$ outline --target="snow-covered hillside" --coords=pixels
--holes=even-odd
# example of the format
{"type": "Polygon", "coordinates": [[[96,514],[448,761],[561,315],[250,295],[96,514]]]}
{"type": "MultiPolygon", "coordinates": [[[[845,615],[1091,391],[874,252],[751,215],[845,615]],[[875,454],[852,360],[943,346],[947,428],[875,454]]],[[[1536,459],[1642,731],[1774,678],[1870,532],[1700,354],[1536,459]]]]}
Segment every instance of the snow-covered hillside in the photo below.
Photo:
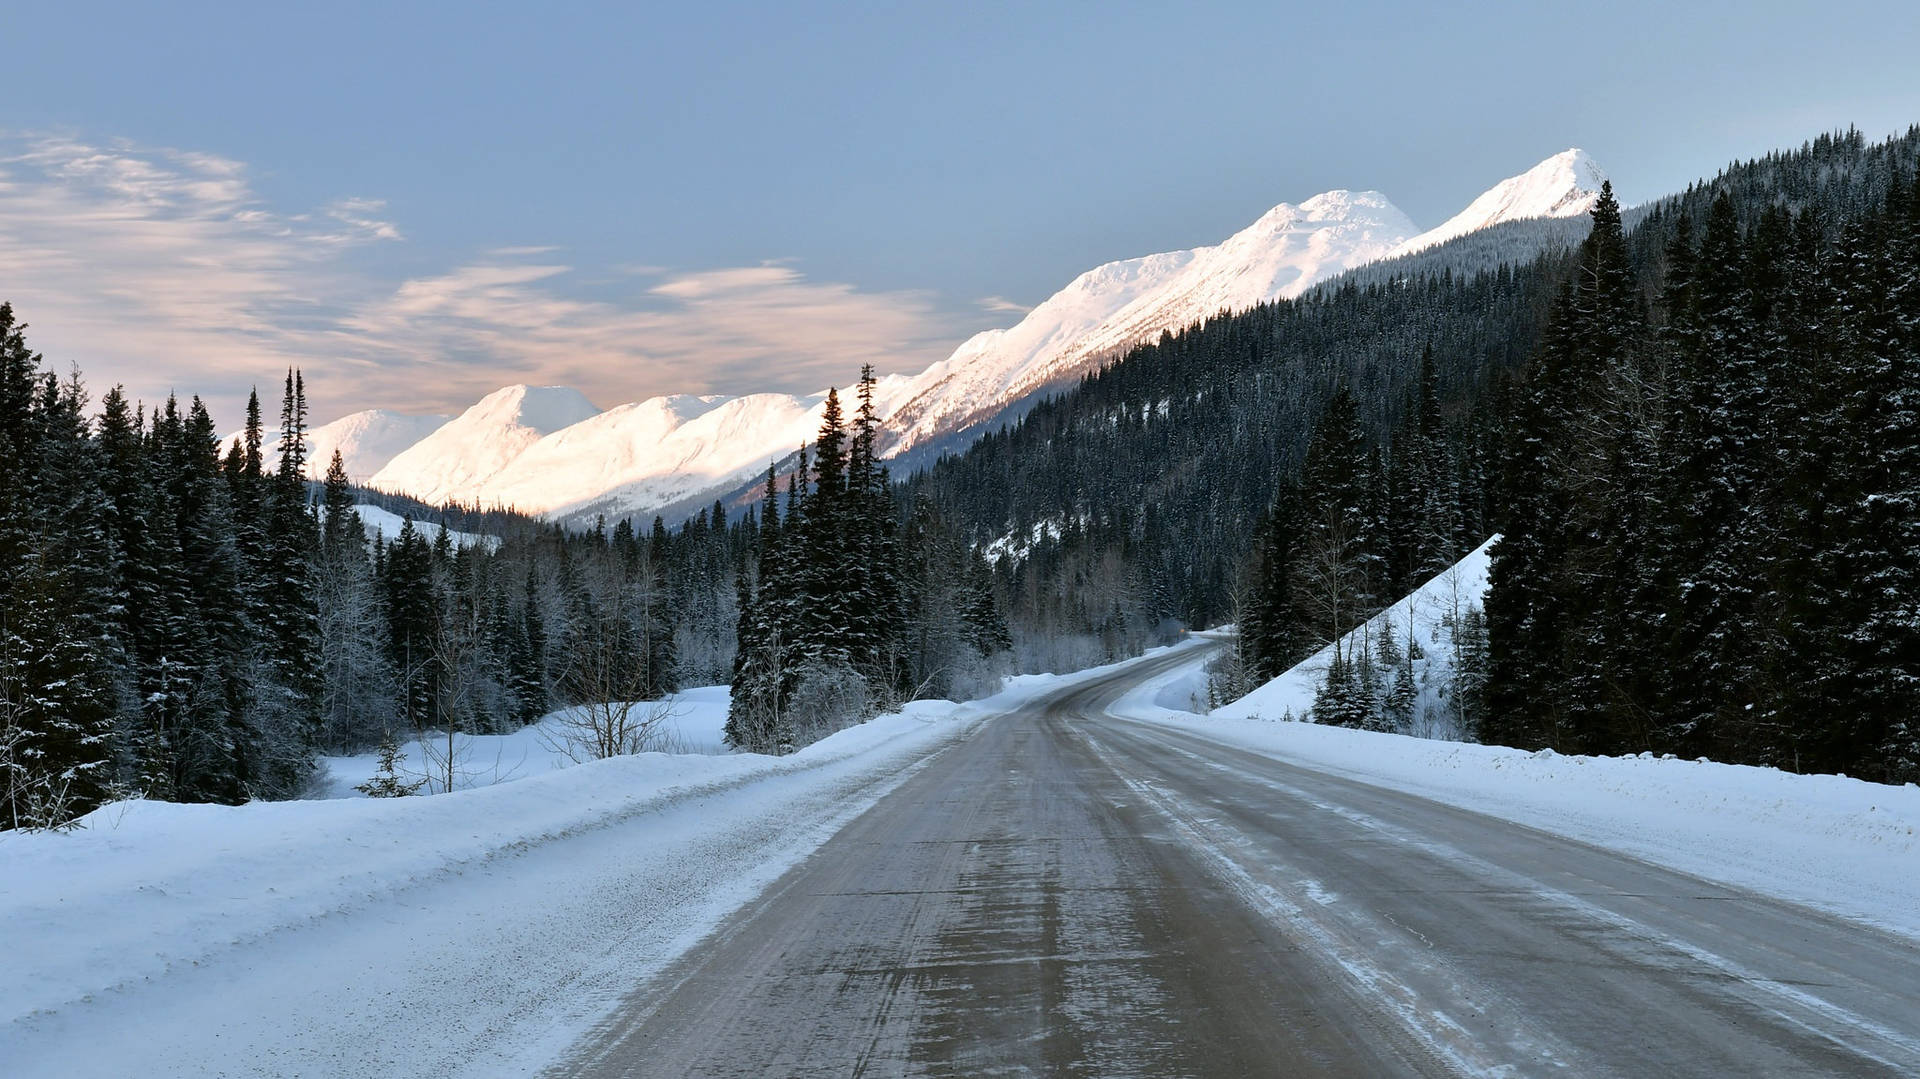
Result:
{"type": "Polygon", "coordinates": [[[1586,151],[1573,147],[1543,161],[1526,172],[1506,180],[1476,198],[1467,208],[1437,227],[1408,240],[1392,253],[1396,256],[1413,253],[1465,235],[1511,221],[1541,218],[1571,218],[1589,213],[1607,176],[1586,151]]]}
{"type": "MultiPolygon", "coordinates": [[[[1403,647],[1410,632],[1426,656],[1417,664],[1421,694],[1416,713],[1440,702],[1450,683],[1455,654],[1454,631],[1470,607],[1482,604],[1487,590],[1491,548],[1496,537],[1341,639],[1340,646],[1350,655],[1362,637],[1365,651],[1371,653],[1383,633],[1391,633],[1403,647]]],[[[1224,718],[1306,719],[1334,655],[1331,644],[1244,697],[1215,710],[1213,714],[1224,718]]]]}
{"type": "MultiPolygon", "coordinates": [[[[445,415],[415,415],[371,408],[307,430],[308,459],[305,466],[306,475],[315,480],[323,479],[335,451],[339,452],[350,481],[365,484],[395,457],[429,436],[452,418],[445,415]]],[[[223,440],[221,450],[223,455],[244,436],[236,433],[223,440]]],[[[273,453],[273,446],[263,447],[268,454],[273,453]]]]}
{"type": "Polygon", "coordinates": [[[1009,328],[978,333],[948,359],[916,377],[913,396],[889,422],[890,448],[899,453],[987,418],[1026,395],[1076,379],[1102,358],[1169,329],[1183,327],[1225,310],[1239,310],[1278,298],[1291,297],[1344,270],[1388,256],[1414,232],[1414,224],[1379,192],[1331,191],[1294,206],[1283,202],[1219,245],[1110,263],[1083,274],[1009,328]]]}
{"type": "Polygon", "coordinates": [[[494,392],[390,461],[371,478],[372,487],[402,493],[429,502],[474,502],[479,487],[543,437],[598,415],[601,411],[577,391],[566,387],[513,385],[494,392]]]}
{"type": "MultiPolygon", "coordinates": [[[[407,518],[384,508],[369,504],[359,504],[352,507],[359,516],[364,530],[370,539],[377,536],[388,542],[394,541],[403,528],[407,518]]],[[[491,547],[498,544],[499,538],[454,530],[448,530],[449,540],[455,547],[465,547],[480,544],[491,547]]],[[[431,521],[415,520],[415,529],[428,544],[436,543],[443,527],[431,521]]]]}
{"type": "MultiPolygon", "coordinates": [[[[884,420],[881,451],[894,456],[975,436],[989,423],[1039,393],[1069,384],[1107,358],[1137,343],[1215,315],[1298,294],[1350,270],[1516,220],[1577,215],[1590,207],[1602,173],[1584,152],[1571,149],[1497,185],[1439,228],[1423,233],[1380,192],[1331,191],[1295,204],[1282,203],[1219,244],[1107,263],[1078,276],[1012,326],[977,333],[942,361],[917,374],[883,379],[876,407],[884,420]]],[[[498,391],[395,457],[371,477],[372,486],[429,501],[501,506],[560,517],[641,514],[731,492],[815,434],[824,395],[660,396],[602,412],[566,388],[514,386],[498,391]]]]}
{"type": "MultiPolygon", "coordinates": [[[[693,496],[733,487],[762,473],[771,460],[796,449],[818,433],[827,393],[804,395],[765,393],[740,396],[672,396],[621,406],[542,438],[470,492],[469,500],[562,517],[597,512],[613,516],[656,509],[693,496]]],[[[909,383],[903,376],[888,376],[876,385],[876,409],[889,413],[909,383]]],[[[851,413],[854,403],[851,389],[842,389],[843,406],[851,413]]]]}

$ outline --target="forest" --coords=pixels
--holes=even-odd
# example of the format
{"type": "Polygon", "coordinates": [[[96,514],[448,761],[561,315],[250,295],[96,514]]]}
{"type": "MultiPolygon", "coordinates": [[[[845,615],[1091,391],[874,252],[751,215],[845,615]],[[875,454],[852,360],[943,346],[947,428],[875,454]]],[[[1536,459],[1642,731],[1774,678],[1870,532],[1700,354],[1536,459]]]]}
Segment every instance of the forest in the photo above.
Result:
{"type": "MultiPolygon", "coordinates": [[[[1508,231],[1351,274],[1302,297],[1220,316],[1138,347],[969,448],[897,482],[877,454],[870,368],[848,416],[837,395],[797,470],[769,475],[757,506],[572,530],[509,514],[414,506],[395,535],[369,535],[355,508],[383,500],[351,486],[336,460],[323,483],[306,480],[305,378],[288,371],[275,428],[252,400],[239,438],[225,441],[200,399],[144,404],[52,374],[9,306],[0,305],[0,761],[7,827],[58,824],[118,796],[233,803],[309,792],[320,758],[436,731],[505,732],[572,705],[655,700],[685,685],[731,684],[730,745],[778,754],[914,697],[978,695],[1011,671],[1066,670],[1133,655],[1186,629],[1236,622],[1241,632],[1219,687],[1229,697],[1278,674],[1497,533],[1490,594],[1456,633],[1476,655],[1456,702],[1456,735],[1568,753],[1669,753],[1897,781],[1920,776],[1920,128],[1879,144],[1850,131],[1739,165],[1676,196],[1624,212],[1607,191],[1582,230],[1508,231]]],[[[1389,641],[1336,656],[1317,719],[1404,730],[1407,697],[1392,668],[1408,651],[1389,641]]]]}
{"type": "MultiPolygon", "coordinates": [[[[1230,693],[1278,672],[1352,627],[1432,571],[1497,532],[1493,588],[1484,612],[1485,662],[1460,735],[1565,752],[1662,752],[1888,779],[1912,778],[1920,697],[1920,560],[1915,279],[1920,221],[1920,127],[1879,144],[1850,131],[1729,168],[1716,178],[1623,215],[1609,196],[1577,245],[1487,269],[1448,249],[1352,274],[1300,299],[1219,317],[1136,350],[909,484],[956,517],[973,542],[1010,551],[997,565],[1021,658],[1111,659],[1168,637],[1168,627],[1241,623],[1230,693]]],[[[1392,676],[1372,657],[1335,675],[1372,683],[1363,694],[1336,686],[1327,711],[1349,725],[1385,726],[1392,676]]]]}
{"type": "MultiPolygon", "coordinates": [[[[387,500],[350,487],[336,454],[323,484],[305,480],[306,383],[300,371],[287,372],[277,428],[265,428],[257,394],[228,452],[201,400],[144,407],[109,389],[95,416],[78,372],[60,380],[31,348],[10,304],[0,308],[0,827],[59,825],[115,797],[227,803],[298,797],[314,789],[318,758],[438,734],[508,732],[565,707],[589,706],[587,747],[599,755],[643,749],[625,703],[656,700],[683,686],[721,684],[773,670],[773,708],[808,720],[738,728],[734,745],[785,752],[899,700],[990,679],[1005,636],[981,562],[928,511],[909,513],[854,437],[849,489],[844,431],[823,432],[811,481],[790,488],[785,532],[771,503],[764,535],[756,511],[730,520],[718,504],[670,530],[659,518],[644,532],[628,520],[577,531],[508,514],[451,511],[434,523],[407,516],[395,535],[368,534],[355,507],[387,500]],[[884,567],[884,626],[870,605],[840,602],[840,584],[884,567]],[[899,528],[915,539],[910,557],[890,542],[899,528]],[[977,629],[948,632],[953,609],[977,629]],[[486,526],[456,540],[454,525],[486,526]]],[[[449,747],[437,783],[451,787],[456,762],[449,747]]],[[[742,692],[743,717],[762,698],[742,692]]],[[[383,793],[408,789],[389,775],[383,793]]]]}

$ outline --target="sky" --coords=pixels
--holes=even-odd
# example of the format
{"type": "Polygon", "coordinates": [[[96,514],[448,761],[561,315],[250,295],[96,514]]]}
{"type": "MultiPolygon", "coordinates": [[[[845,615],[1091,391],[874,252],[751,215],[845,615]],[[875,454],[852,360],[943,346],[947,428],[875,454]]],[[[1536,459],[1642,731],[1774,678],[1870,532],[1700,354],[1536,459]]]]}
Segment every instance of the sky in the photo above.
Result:
{"type": "Polygon", "coordinates": [[[815,391],[871,362],[883,371],[918,371],[976,331],[1010,323],[1081,271],[1110,260],[1218,242],[1272,207],[1337,187],[1381,190],[1424,228],[1441,222],[1490,185],[1572,145],[1592,152],[1629,203],[1675,190],[1723,165],[1851,125],[1878,139],[1920,121],[1920,19],[1907,3],[1429,4],[1425,3],[907,4],[389,3],[370,4],[30,4],[9,9],[0,98],[0,291],[56,370],[78,364],[96,394],[118,382],[139,397],[202,394],[228,427],[251,384],[272,389],[290,363],[303,367],[318,421],[366,407],[453,412],[513,382],[575,385],[604,407],[665,392],[815,391]]]}

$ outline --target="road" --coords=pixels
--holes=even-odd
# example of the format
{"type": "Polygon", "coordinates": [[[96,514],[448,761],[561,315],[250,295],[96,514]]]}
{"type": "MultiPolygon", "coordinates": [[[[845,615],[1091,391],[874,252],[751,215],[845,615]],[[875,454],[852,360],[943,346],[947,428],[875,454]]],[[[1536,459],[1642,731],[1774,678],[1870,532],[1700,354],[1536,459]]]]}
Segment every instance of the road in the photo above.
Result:
{"type": "Polygon", "coordinates": [[[1382,1076],[1471,1074],[1603,1076],[1920,1075],[1920,953],[1914,942],[1472,812],[1281,763],[1171,729],[1110,718],[1106,705],[1174,658],[1137,665],[990,722],[872,807],[661,976],[646,983],[552,1072],[580,1076],[1382,1076]]]}

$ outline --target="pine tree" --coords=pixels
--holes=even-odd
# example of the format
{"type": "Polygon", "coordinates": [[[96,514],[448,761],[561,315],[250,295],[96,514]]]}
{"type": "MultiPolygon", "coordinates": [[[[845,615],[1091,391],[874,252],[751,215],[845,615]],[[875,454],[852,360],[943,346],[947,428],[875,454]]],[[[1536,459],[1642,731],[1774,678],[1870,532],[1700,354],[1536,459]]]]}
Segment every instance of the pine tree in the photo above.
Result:
{"type": "Polygon", "coordinates": [[[114,713],[112,549],[103,526],[105,503],[95,451],[83,416],[84,396],[77,379],[63,389],[51,375],[36,377],[40,356],[29,351],[9,306],[0,305],[0,417],[10,426],[0,437],[0,606],[0,796],[0,827],[56,827],[98,806],[111,792],[114,713]]]}
{"type": "Polygon", "coordinates": [[[391,731],[383,734],[378,750],[379,761],[375,774],[362,784],[356,785],[355,789],[369,797],[388,798],[414,795],[425,782],[425,778],[409,781],[402,779],[399,772],[400,745],[391,731]]]}
{"type": "Polygon", "coordinates": [[[541,610],[539,582],[534,566],[529,563],[511,660],[510,671],[516,704],[515,717],[522,725],[533,723],[546,714],[550,706],[545,654],[545,625],[541,610]]]}
{"type": "Polygon", "coordinates": [[[1599,749],[1609,735],[1607,682],[1614,668],[1602,612],[1623,571],[1600,537],[1631,480],[1625,468],[1640,455],[1624,451],[1622,441],[1636,436],[1622,394],[1641,383],[1636,368],[1637,339],[1643,322],[1636,283],[1626,255],[1618,204],[1603,184],[1572,280],[1559,296],[1515,415],[1500,481],[1507,510],[1494,556],[1486,611],[1493,658],[1483,732],[1488,738],[1525,747],[1544,745],[1570,751],[1599,749]]]}
{"type": "Polygon", "coordinates": [[[799,511],[797,527],[799,535],[794,613],[799,631],[795,640],[812,664],[837,664],[850,662],[854,653],[851,564],[851,507],[848,492],[846,432],[837,390],[828,390],[821,427],[813,448],[811,488],[799,511]]]}
{"type": "Polygon", "coordinates": [[[847,555],[852,587],[848,605],[849,641],[870,682],[878,692],[888,695],[912,688],[904,684],[902,600],[895,509],[888,472],[878,464],[877,437],[880,424],[875,399],[877,380],[872,365],[863,366],[858,385],[858,403],[850,441],[847,488],[849,541],[847,555]]]}
{"type": "Polygon", "coordinates": [[[289,796],[310,781],[321,732],[320,700],[319,619],[313,582],[313,562],[319,546],[319,530],[308,505],[306,481],[305,404],[303,375],[290,369],[286,382],[281,416],[278,466],[269,488],[265,539],[266,565],[261,585],[263,626],[266,639],[264,677],[258,682],[258,726],[267,745],[260,772],[260,783],[271,796],[289,796]]]}
{"type": "Polygon", "coordinates": [[[340,452],[334,451],[323,483],[321,539],[312,574],[317,614],[317,649],[321,667],[320,692],[321,742],[335,751],[347,751],[365,744],[372,735],[388,728],[398,710],[378,582],[368,554],[366,536],[340,452]]]}
{"type": "Polygon", "coordinates": [[[399,677],[402,716],[410,729],[425,730],[440,712],[434,640],[439,604],[435,593],[432,552],[409,515],[403,519],[402,528],[387,550],[383,586],[390,660],[399,677]]]}
{"type": "Polygon", "coordinates": [[[1725,192],[1713,204],[1693,281],[1696,347],[1675,355],[1674,414],[1669,426],[1666,504],[1677,512],[1667,556],[1677,588],[1675,629],[1669,639],[1667,692],[1660,706],[1663,722],[1662,741],[1679,752],[1702,755],[1738,733],[1721,728],[1739,719],[1751,673],[1744,661],[1747,643],[1753,640],[1751,583],[1742,568],[1751,565],[1747,516],[1755,486],[1748,444],[1756,415],[1742,404],[1761,391],[1753,354],[1752,298],[1737,211],[1725,192]]]}
{"type": "Polygon", "coordinates": [[[1268,680],[1286,671],[1309,651],[1311,634],[1302,616],[1306,599],[1296,593],[1295,575],[1303,555],[1301,539],[1302,526],[1299,492],[1292,483],[1283,483],[1260,524],[1246,600],[1242,610],[1239,640],[1247,668],[1257,680],[1268,680]]]}
{"type": "MultiPolygon", "coordinates": [[[[1336,646],[1323,683],[1316,695],[1312,708],[1312,721],[1325,725],[1364,729],[1376,727],[1377,703],[1363,683],[1361,670],[1345,648],[1336,646]]],[[[1366,666],[1371,669],[1371,660],[1366,660],[1366,666]]]]}
{"type": "Polygon", "coordinates": [[[1485,714],[1485,696],[1490,664],[1487,625],[1483,608],[1470,604],[1454,632],[1454,671],[1447,697],[1457,736],[1470,741],[1482,741],[1482,725],[1485,714]]]}
{"type": "Polygon", "coordinates": [[[1368,456],[1357,418],[1357,401],[1344,386],[1331,397],[1315,427],[1302,468],[1300,495],[1300,555],[1295,561],[1295,582],[1304,624],[1315,641],[1337,641],[1360,620],[1373,591],[1374,537],[1370,532],[1368,456]]]}
{"type": "Polygon", "coordinates": [[[1392,732],[1407,733],[1411,731],[1418,698],[1418,688],[1408,666],[1393,667],[1390,685],[1381,706],[1382,729],[1392,732]]]}
{"type": "MultiPolygon", "coordinates": [[[[236,546],[228,486],[221,473],[215,427],[201,400],[194,398],[177,432],[174,510],[190,600],[183,614],[190,642],[186,655],[192,671],[188,703],[171,730],[175,798],[238,804],[257,791],[291,795],[302,780],[284,781],[300,764],[277,774],[273,770],[282,752],[277,729],[262,717],[258,704],[259,678],[254,645],[257,629],[247,616],[247,569],[236,546]]],[[[303,745],[294,752],[304,757],[312,750],[303,745]]]]}

